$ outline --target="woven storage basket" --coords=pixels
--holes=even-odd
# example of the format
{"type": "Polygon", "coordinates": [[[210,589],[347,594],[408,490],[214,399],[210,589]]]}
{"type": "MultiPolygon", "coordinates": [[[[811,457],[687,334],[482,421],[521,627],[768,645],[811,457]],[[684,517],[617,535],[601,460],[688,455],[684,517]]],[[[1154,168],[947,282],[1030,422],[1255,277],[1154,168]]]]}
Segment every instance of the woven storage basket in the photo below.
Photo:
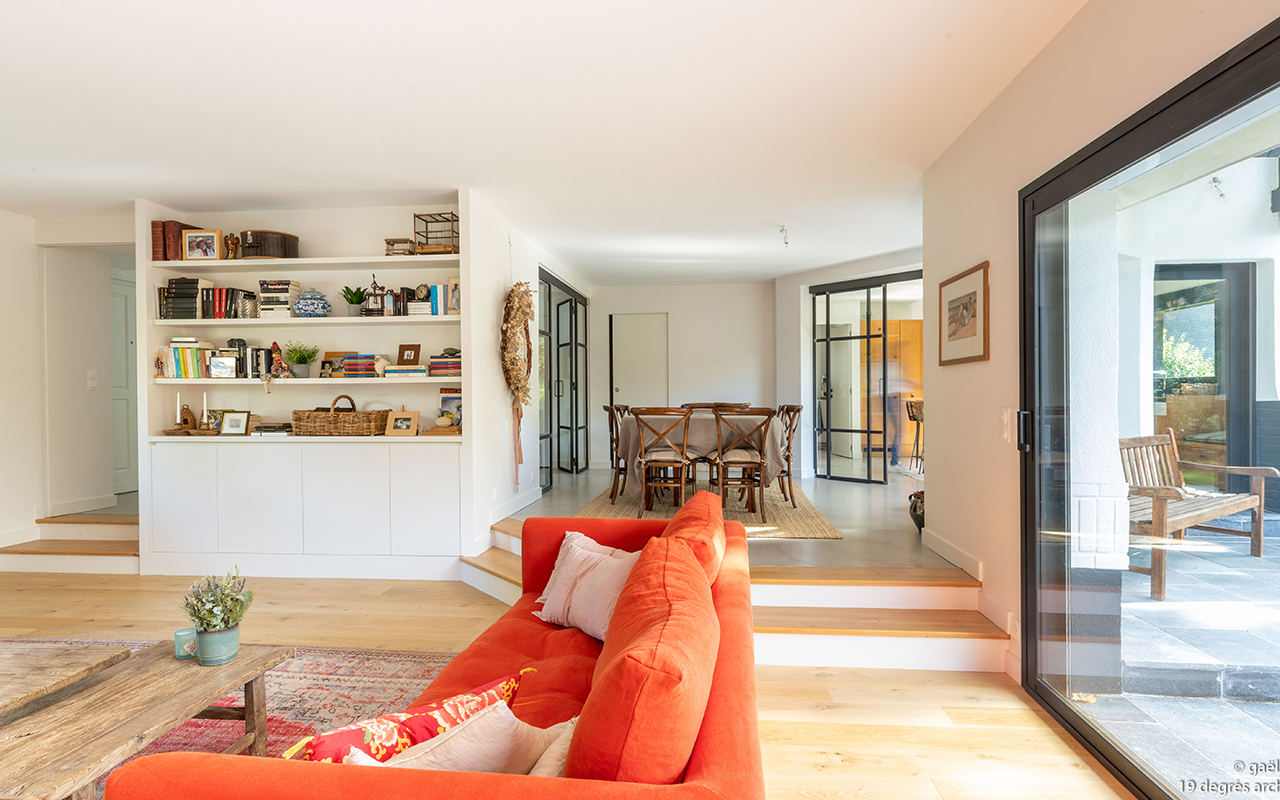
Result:
{"type": "Polygon", "coordinates": [[[341,395],[332,402],[329,411],[301,410],[292,411],[294,436],[364,436],[381,435],[385,433],[389,410],[358,411],[352,398],[346,395],[341,395]],[[339,412],[335,409],[341,399],[346,399],[351,405],[351,410],[339,412]]]}

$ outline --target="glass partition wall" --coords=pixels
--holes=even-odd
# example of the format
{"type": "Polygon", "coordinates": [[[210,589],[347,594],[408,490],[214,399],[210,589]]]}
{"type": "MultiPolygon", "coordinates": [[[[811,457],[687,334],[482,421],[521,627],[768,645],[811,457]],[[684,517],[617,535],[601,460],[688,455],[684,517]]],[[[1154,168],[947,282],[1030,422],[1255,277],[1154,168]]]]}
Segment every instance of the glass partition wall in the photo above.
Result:
{"type": "Polygon", "coordinates": [[[1023,402],[1019,439],[1024,458],[1024,685],[1137,792],[1150,797],[1276,797],[1280,726],[1280,542],[1267,541],[1280,530],[1280,485],[1270,486],[1280,464],[1280,280],[1280,107],[1278,30],[1256,36],[1252,47],[1212,66],[1022,192],[1023,402]]]}

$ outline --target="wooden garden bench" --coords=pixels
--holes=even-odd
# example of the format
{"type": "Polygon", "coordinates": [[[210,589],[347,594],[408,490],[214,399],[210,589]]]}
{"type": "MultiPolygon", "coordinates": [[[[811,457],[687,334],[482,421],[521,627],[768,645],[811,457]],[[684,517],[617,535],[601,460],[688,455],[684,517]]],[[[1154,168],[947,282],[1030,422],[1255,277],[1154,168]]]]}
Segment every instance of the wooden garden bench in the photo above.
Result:
{"type": "MultiPolygon", "coordinates": [[[[1280,471],[1270,467],[1240,467],[1205,464],[1180,460],[1173,430],[1167,428],[1163,434],[1118,440],[1124,474],[1130,488],[1130,534],[1146,536],[1155,540],[1164,539],[1171,535],[1182,540],[1188,528],[1251,538],[1251,556],[1261,557],[1263,553],[1263,522],[1265,477],[1280,477],[1280,471]],[[1246,493],[1221,493],[1186,487],[1183,475],[1184,470],[1250,477],[1250,491],[1246,493]],[[1245,531],[1203,524],[1244,510],[1252,510],[1251,530],[1245,531]]],[[[1151,598],[1165,600],[1166,582],[1166,547],[1153,540],[1150,567],[1130,566],[1128,570],[1151,576],[1151,598]]]]}

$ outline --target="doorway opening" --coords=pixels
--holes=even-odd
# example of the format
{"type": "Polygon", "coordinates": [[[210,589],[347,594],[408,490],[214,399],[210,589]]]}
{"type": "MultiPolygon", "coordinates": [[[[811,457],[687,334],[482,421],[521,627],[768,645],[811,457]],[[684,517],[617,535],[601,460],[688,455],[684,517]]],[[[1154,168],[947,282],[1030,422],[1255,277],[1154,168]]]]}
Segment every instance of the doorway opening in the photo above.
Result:
{"type": "Polygon", "coordinates": [[[588,379],[588,303],[585,296],[545,270],[539,269],[539,425],[540,485],[544,493],[553,487],[555,472],[575,474],[587,469],[589,448],[588,379]]]}
{"type": "Polygon", "coordinates": [[[814,468],[818,478],[885,485],[890,470],[923,469],[923,425],[916,418],[923,419],[923,283],[921,270],[811,287],[813,324],[814,468]]]}

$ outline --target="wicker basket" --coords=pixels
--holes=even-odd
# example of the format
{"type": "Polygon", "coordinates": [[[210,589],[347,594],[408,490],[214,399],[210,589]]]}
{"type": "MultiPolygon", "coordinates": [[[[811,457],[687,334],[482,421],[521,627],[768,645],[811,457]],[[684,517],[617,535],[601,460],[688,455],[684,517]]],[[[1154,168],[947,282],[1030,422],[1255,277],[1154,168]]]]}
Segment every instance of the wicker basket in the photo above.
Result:
{"type": "Polygon", "coordinates": [[[352,398],[346,395],[341,395],[332,402],[329,411],[301,410],[292,411],[294,436],[366,436],[381,435],[385,433],[389,410],[358,411],[352,398]],[[338,402],[345,398],[351,405],[351,409],[339,412],[336,408],[338,402]]]}

